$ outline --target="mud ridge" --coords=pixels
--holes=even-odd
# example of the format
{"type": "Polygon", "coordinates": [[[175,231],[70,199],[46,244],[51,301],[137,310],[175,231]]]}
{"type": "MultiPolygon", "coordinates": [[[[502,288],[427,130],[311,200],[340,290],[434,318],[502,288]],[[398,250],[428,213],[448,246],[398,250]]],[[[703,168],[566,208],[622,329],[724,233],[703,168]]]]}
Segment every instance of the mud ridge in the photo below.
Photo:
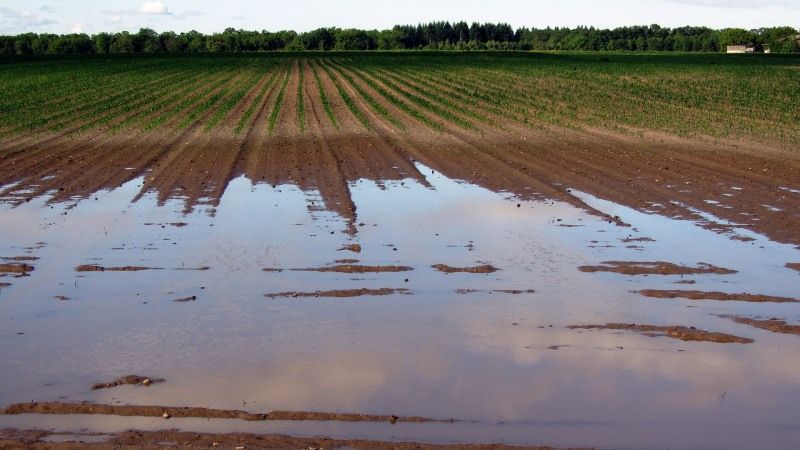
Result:
{"type": "Polygon", "coordinates": [[[291,269],[293,271],[327,272],[344,273],[387,273],[412,271],[413,267],[392,265],[384,266],[374,266],[358,265],[344,264],[326,267],[291,269]]]}
{"type": "Polygon", "coordinates": [[[137,385],[148,386],[152,384],[161,383],[165,382],[165,380],[160,378],[154,378],[136,375],[128,375],[116,379],[113,381],[105,383],[98,383],[91,386],[92,390],[106,389],[126,385],[137,385]]]}
{"type": "Polygon", "coordinates": [[[663,336],[684,341],[696,341],[720,343],[739,343],[746,344],[754,342],[753,339],[741,337],[733,335],[696,329],[695,327],[675,326],[663,326],[635,324],[610,323],[603,325],[571,325],[566,328],[576,330],[615,330],[634,331],[644,335],[652,337],[659,337],[663,336]]]}
{"type": "Polygon", "coordinates": [[[761,303],[765,302],[788,303],[800,302],[800,300],[795,298],[775,296],[759,294],[739,293],[725,293],[717,291],[675,290],[665,290],[646,289],[644,290],[634,291],[646,297],[663,299],[682,298],[693,300],[739,301],[761,303]]]}
{"type": "Polygon", "coordinates": [[[381,415],[301,411],[273,411],[265,413],[253,413],[240,410],[226,410],[196,407],[171,407],[150,405],[146,406],[134,405],[112,405],[83,402],[79,403],[51,402],[31,402],[11,405],[2,410],[2,414],[10,415],[29,414],[79,414],[90,415],[94,414],[105,415],[148,417],[181,418],[234,419],[249,421],[331,421],[354,422],[426,423],[430,422],[451,423],[456,421],[412,416],[405,417],[393,415],[381,415]]]}
{"type": "Polygon", "coordinates": [[[730,319],[740,324],[750,325],[751,326],[776,333],[800,335],[800,324],[796,325],[792,325],[783,320],[777,318],[763,319],[757,319],[739,316],[729,315],[718,315],[718,317],[730,319]]]}
{"type": "Polygon", "coordinates": [[[714,274],[725,275],[738,273],[737,271],[720,267],[705,263],[700,263],[695,267],[684,266],[662,261],[652,262],[626,261],[603,261],[601,265],[589,266],[580,266],[578,269],[582,272],[590,273],[597,272],[610,272],[627,275],[682,275],[705,274],[714,274]]]}
{"type": "Polygon", "coordinates": [[[332,290],[309,292],[299,292],[295,291],[270,294],[264,294],[268,298],[296,298],[319,297],[346,298],[365,296],[381,296],[397,294],[410,294],[409,289],[401,289],[387,288],[373,289],[361,288],[359,289],[332,290]]]}
{"type": "MultiPolygon", "coordinates": [[[[146,431],[131,430],[108,435],[108,440],[96,443],[80,442],[49,442],[48,437],[61,436],[65,433],[40,430],[24,430],[6,429],[0,431],[0,448],[46,450],[88,450],[164,449],[166,443],[182,444],[191,448],[211,450],[222,449],[329,449],[344,448],[360,450],[516,450],[523,448],[530,450],[557,450],[553,447],[535,446],[522,447],[503,444],[435,444],[408,442],[391,442],[355,439],[332,439],[324,437],[293,437],[284,435],[266,434],[228,433],[223,434],[184,432],[174,430],[146,431]]],[[[80,433],[68,433],[79,439],[83,436],[98,436],[94,434],[80,433]]]]}
{"type": "Polygon", "coordinates": [[[499,269],[489,264],[470,267],[455,267],[444,264],[437,264],[430,266],[438,271],[448,274],[455,273],[463,273],[484,274],[493,273],[501,269],[499,269]]]}
{"type": "Polygon", "coordinates": [[[34,270],[34,267],[30,265],[21,263],[5,263],[0,265],[0,274],[14,274],[23,275],[34,270]]]}
{"type": "Polygon", "coordinates": [[[465,294],[482,293],[486,293],[490,294],[497,293],[502,293],[515,295],[526,294],[531,294],[537,292],[532,289],[521,290],[511,289],[482,290],[480,289],[456,289],[454,293],[465,295],[465,294]]]}
{"type": "Polygon", "coordinates": [[[75,270],[77,272],[103,272],[107,271],[122,272],[132,272],[154,270],[165,270],[162,268],[135,266],[104,267],[104,266],[89,264],[91,265],[81,265],[76,267],[75,270]]]}

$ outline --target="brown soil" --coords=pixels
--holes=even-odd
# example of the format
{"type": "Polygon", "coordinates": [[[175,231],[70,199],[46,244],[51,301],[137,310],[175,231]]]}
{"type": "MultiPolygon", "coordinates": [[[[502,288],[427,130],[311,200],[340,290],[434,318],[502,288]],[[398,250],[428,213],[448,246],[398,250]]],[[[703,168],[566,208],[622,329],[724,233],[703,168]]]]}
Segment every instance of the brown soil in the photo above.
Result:
{"type": "MultiPolygon", "coordinates": [[[[110,134],[101,129],[86,133],[35,133],[28,139],[6,138],[0,145],[0,186],[13,186],[0,192],[5,202],[18,203],[53,192],[52,202],[74,202],[145,175],[142,193],[154,192],[161,203],[173,198],[185,199],[187,211],[200,204],[217,205],[230,180],[243,175],[254,182],[275,185],[292,183],[309,192],[318,192],[323,207],[340,215],[347,223],[346,232],[355,234],[357,213],[348,185],[361,179],[380,181],[411,178],[424,185],[426,181],[415,165],[417,161],[451,178],[462,180],[499,192],[511,193],[522,199],[551,199],[569,203],[620,225],[619,219],[597,211],[572,194],[574,189],[646,212],[694,220],[715,231],[727,233],[739,225],[781,242],[800,245],[800,197],[779,188],[800,189],[800,155],[776,145],[679,137],[639,130],[617,131],[589,128],[563,128],[541,123],[526,125],[481,110],[491,120],[466,129],[422,111],[443,125],[439,132],[398,110],[356,77],[354,82],[375,98],[402,126],[387,122],[335,71],[334,75],[372,125],[369,131],[360,126],[344,104],[327,73],[304,61],[293,66],[275,133],[269,135],[265,129],[280,80],[272,86],[241,134],[232,134],[239,108],[226,116],[219,130],[204,133],[203,126],[214,110],[202,115],[188,128],[178,131],[173,128],[183,118],[175,117],[160,130],[110,134]],[[311,70],[317,70],[340,124],[337,130],[323,110],[311,70]],[[295,113],[300,70],[304,70],[305,131],[300,131],[295,113]],[[702,218],[698,210],[720,218],[712,222],[702,218]]],[[[457,102],[455,115],[474,107],[457,102]]],[[[410,92],[414,80],[400,87],[410,92]]],[[[238,79],[227,73],[230,84],[238,79]]]]}
{"type": "Polygon", "coordinates": [[[758,328],[776,333],[800,335],[800,325],[790,325],[784,320],[775,318],[765,319],[756,319],[738,316],[728,315],[719,315],[719,317],[731,319],[738,323],[752,326],[758,328]]]}
{"type": "Polygon", "coordinates": [[[92,414],[126,416],[176,418],[238,419],[249,421],[333,421],[356,422],[387,422],[394,423],[401,422],[414,423],[437,422],[453,422],[453,420],[439,420],[413,416],[409,417],[401,417],[393,415],[380,415],[341,413],[297,411],[275,411],[264,413],[254,413],[238,410],[224,410],[195,407],[180,407],[94,404],[86,402],[80,403],[46,402],[39,403],[31,402],[10,405],[0,412],[8,415],[31,414],[92,414]]]}
{"type": "Polygon", "coordinates": [[[788,268],[800,272],[800,263],[787,263],[786,266],[788,268]]]}
{"type": "MultiPolygon", "coordinates": [[[[107,441],[96,443],[72,442],[45,442],[48,437],[62,434],[40,430],[20,430],[6,429],[0,431],[0,449],[66,450],[76,449],[103,450],[115,450],[136,449],[163,450],[166,443],[197,449],[232,450],[238,448],[250,450],[263,449],[288,449],[297,450],[350,448],[358,450],[517,450],[521,449],[534,450],[555,450],[551,447],[535,446],[513,446],[502,444],[433,444],[406,442],[389,442],[351,439],[345,440],[331,439],[323,437],[299,438],[281,435],[261,434],[218,434],[183,432],[174,430],[152,431],[127,431],[110,435],[107,441]]],[[[71,433],[80,439],[81,433],[71,433]]],[[[85,434],[87,438],[95,435],[85,434]]]]}
{"type": "Polygon", "coordinates": [[[40,403],[31,402],[11,405],[5,408],[1,413],[10,415],[27,414],[95,414],[125,416],[158,417],[164,417],[165,413],[170,417],[181,418],[207,418],[238,419],[251,421],[260,420],[265,420],[266,414],[256,414],[235,410],[222,410],[193,407],[173,407],[151,406],[119,405],[112,405],[85,403],[44,402],[40,403]]]}
{"type": "Polygon", "coordinates": [[[721,343],[750,343],[755,342],[751,339],[717,332],[711,332],[697,329],[693,327],[677,326],[664,326],[633,324],[609,323],[604,325],[578,325],[568,326],[569,329],[590,330],[594,329],[603,330],[618,330],[635,331],[648,336],[655,337],[664,336],[685,341],[699,341],[721,343]]]}
{"type": "Polygon", "coordinates": [[[663,299],[682,298],[693,300],[741,301],[746,302],[770,302],[783,303],[800,302],[800,300],[794,298],[755,294],[742,293],[738,294],[733,294],[714,291],[710,292],[689,290],[663,290],[647,289],[636,291],[640,294],[647,297],[663,299]]]}
{"type": "Polygon", "coordinates": [[[315,268],[291,269],[295,271],[332,272],[341,273],[372,273],[395,272],[404,272],[413,270],[413,267],[403,266],[396,266],[392,265],[388,266],[370,266],[345,264],[343,265],[338,265],[325,267],[315,268]]]}
{"type": "Polygon", "coordinates": [[[340,259],[333,261],[338,264],[355,264],[360,262],[360,260],[356,259],[340,259]]]}
{"type": "Polygon", "coordinates": [[[75,268],[75,271],[80,272],[101,272],[108,271],[127,272],[131,272],[151,270],[163,270],[162,268],[158,268],[135,266],[107,267],[96,265],[80,265],[75,268]]]}
{"type": "Polygon", "coordinates": [[[343,298],[365,296],[382,296],[396,294],[409,294],[409,289],[394,289],[390,288],[370,289],[363,288],[359,289],[335,290],[308,292],[285,292],[270,294],[266,294],[265,297],[270,298],[289,298],[312,297],[326,297],[343,298]]]}
{"type": "Polygon", "coordinates": [[[20,263],[9,263],[5,264],[0,264],[0,273],[25,274],[34,270],[34,267],[26,264],[20,263]]]}
{"type": "Polygon", "coordinates": [[[704,263],[700,263],[697,267],[682,266],[667,262],[661,262],[606,261],[596,266],[582,266],[578,268],[582,272],[610,272],[628,275],[679,275],[702,274],[717,274],[724,275],[737,273],[737,271],[719,267],[704,263]]]}
{"type": "Polygon", "coordinates": [[[128,375],[119,378],[111,382],[105,383],[98,383],[91,386],[92,390],[111,388],[124,385],[137,385],[148,386],[157,383],[164,383],[164,379],[133,375],[128,375]]]}
{"type": "Polygon", "coordinates": [[[363,250],[360,244],[348,244],[350,245],[346,245],[339,249],[341,251],[350,251],[355,253],[359,253],[363,250]]]}
{"type": "Polygon", "coordinates": [[[493,273],[501,269],[499,269],[491,265],[483,265],[471,267],[453,267],[448,265],[442,264],[437,264],[430,266],[433,268],[441,272],[449,274],[452,273],[465,273],[484,274],[493,273]]]}
{"type": "Polygon", "coordinates": [[[523,294],[529,294],[537,292],[533,289],[521,290],[508,289],[492,290],[466,289],[457,289],[455,292],[459,294],[486,293],[491,294],[496,292],[501,293],[516,295],[523,294]]]}

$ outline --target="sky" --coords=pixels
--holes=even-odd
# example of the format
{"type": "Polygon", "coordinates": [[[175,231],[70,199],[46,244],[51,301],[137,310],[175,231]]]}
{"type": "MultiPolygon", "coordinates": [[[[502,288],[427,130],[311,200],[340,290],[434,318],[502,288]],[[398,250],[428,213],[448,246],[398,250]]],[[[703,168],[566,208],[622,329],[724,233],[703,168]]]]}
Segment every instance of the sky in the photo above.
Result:
{"type": "Polygon", "coordinates": [[[663,26],[703,25],[715,28],[738,27],[749,29],[765,26],[789,25],[800,29],[800,0],[508,0],[497,2],[482,0],[406,0],[396,1],[368,0],[154,0],[1,0],[0,5],[0,34],[16,34],[27,32],[50,33],[135,31],[144,26],[159,31],[188,31],[193,29],[206,33],[221,31],[228,27],[251,30],[285,30],[306,31],[325,26],[335,26],[343,28],[383,29],[398,24],[413,24],[435,20],[493,22],[506,22],[515,27],[578,26],[582,25],[606,28],[629,25],[645,25],[657,23],[663,26]]]}

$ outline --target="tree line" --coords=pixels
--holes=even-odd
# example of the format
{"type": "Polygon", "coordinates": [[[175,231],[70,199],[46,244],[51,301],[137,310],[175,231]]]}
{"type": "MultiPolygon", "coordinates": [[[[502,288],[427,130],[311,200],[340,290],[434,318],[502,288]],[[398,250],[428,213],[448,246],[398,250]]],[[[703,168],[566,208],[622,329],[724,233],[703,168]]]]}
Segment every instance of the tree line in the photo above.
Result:
{"type": "Polygon", "coordinates": [[[220,33],[204,34],[196,31],[158,33],[151,29],[144,28],[135,33],[126,32],[89,34],[45,34],[27,33],[14,36],[0,36],[0,55],[92,54],[159,53],[199,53],[277,51],[394,50],[550,50],[579,51],[663,51],[716,52],[725,51],[728,44],[753,44],[758,51],[768,46],[773,52],[792,53],[800,52],[800,34],[793,27],[776,27],[751,30],[732,28],[718,30],[705,27],[691,27],[667,28],[657,25],[621,27],[613,29],[600,29],[592,27],[564,28],[514,28],[504,23],[475,23],[439,21],[415,25],[398,25],[386,30],[343,29],[332,27],[299,33],[292,31],[251,31],[229,28],[220,33]]]}

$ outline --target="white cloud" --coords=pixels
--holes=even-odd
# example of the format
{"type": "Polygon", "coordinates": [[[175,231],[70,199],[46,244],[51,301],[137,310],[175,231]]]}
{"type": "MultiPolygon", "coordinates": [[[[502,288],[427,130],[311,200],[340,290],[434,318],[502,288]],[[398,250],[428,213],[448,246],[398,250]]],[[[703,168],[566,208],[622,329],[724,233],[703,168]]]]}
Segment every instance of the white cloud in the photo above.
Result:
{"type": "Polygon", "coordinates": [[[140,13],[148,15],[169,15],[171,14],[169,10],[166,5],[159,1],[153,2],[145,2],[141,7],[139,11],[140,13]]]}
{"type": "Polygon", "coordinates": [[[80,22],[79,23],[75,23],[71,29],[71,32],[74,33],[83,33],[84,25],[84,23],[80,22]]]}
{"type": "Polygon", "coordinates": [[[688,5],[711,7],[732,8],[747,8],[751,9],[755,8],[772,7],[796,6],[796,3],[788,0],[664,0],[670,3],[676,3],[688,5]]]}
{"type": "Polygon", "coordinates": [[[11,34],[33,31],[51,25],[57,24],[58,22],[30,11],[19,11],[4,6],[0,6],[0,34],[6,33],[11,34]]]}

